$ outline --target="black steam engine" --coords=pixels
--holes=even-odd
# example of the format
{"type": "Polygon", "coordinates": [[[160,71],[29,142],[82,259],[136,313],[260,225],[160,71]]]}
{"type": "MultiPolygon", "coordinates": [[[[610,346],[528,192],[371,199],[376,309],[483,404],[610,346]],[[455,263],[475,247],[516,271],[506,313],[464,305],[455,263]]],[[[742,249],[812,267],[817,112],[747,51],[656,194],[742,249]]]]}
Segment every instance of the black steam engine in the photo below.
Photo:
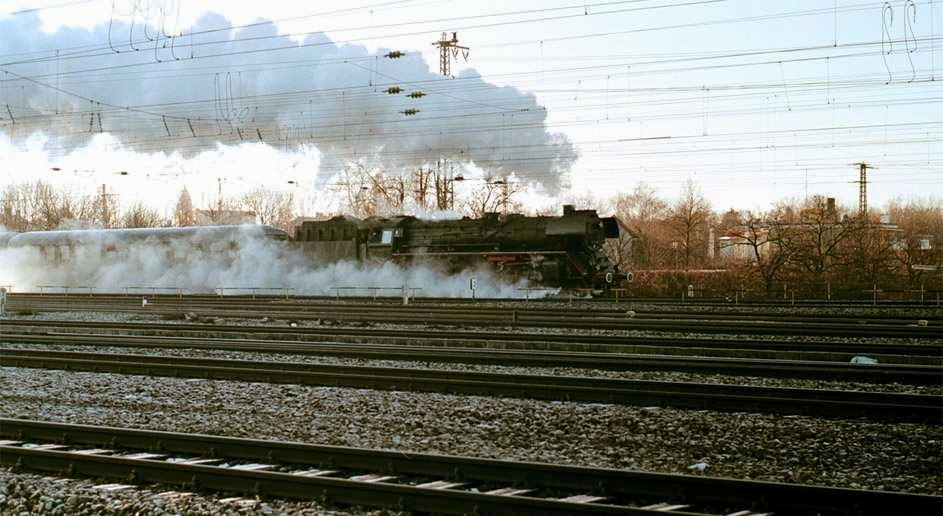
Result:
{"type": "Polygon", "coordinates": [[[567,287],[603,287],[618,271],[601,249],[605,239],[619,237],[619,229],[614,217],[598,217],[596,210],[576,210],[565,204],[562,216],[536,216],[488,214],[480,219],[465,218],[458,220],[428,221],[413,217],[371,218],[361,220],[348,217],[336,217],[323,221],[307,221],[295,229],[294,241],[314,260],[322,263],[346,260],[365,262],[394,261],[402,263],[425,261],[445,264],[451,273],[486,263],[513,277],[525,277],[539,284],[567,287]]]}
{"type": "Polygon", "coordinates": [[[341,216],[321,221],[306,221],[296,228],[292,239],[281,230],[265,226],[222,226],[175,228],[50,231],[18,233],[0,233],[0,249],[36,250],[36,260],[56,267],[76,260],[121,261],[131,246],[143,245],[168,262],[205,262],[230,259],[248,240],[268,241],[272,248],[290,254],[303,253],[307,261],[313,265],[345,261],[367,264],[393,261],[401,264],[430,263],[451,273],[488,266],[512,278],[527,278],[535,284],[556,287],[605,288],[616,276],[616,268],[603,251],[604,239],[619,237],[619,228],[615,219],[599,217],[594,210],[576,210],[567,204],[561,216],[488,215],[479,219],[428,221],[409,216],[359,219],[341,216]]]}

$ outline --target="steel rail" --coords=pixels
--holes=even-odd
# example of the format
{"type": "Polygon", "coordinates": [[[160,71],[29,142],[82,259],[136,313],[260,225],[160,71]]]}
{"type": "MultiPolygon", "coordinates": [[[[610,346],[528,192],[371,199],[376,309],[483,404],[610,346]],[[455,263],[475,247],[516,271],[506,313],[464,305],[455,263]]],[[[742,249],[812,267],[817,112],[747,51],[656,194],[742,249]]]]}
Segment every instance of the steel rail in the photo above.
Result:
{"type": "Polygon", "coordinates": [[[666,514],[643,506],[663,502],[682,504],[669,514],[693,514],[682,510],[726,512],[742,509],[789,514],[847,515],[938,514],[943,510],[943,496],[864,490],[685,475],[435,455],[251,439],[9,419],[0,419],[0,437],[17,441],[0,444],[0,462],[23,469],[105,476],[125,481],[170,483],[197,489],[217,489],[266,496],[313,499],[336,503],[454,514],[666,514]],[[166,462],[167,455],[193,455],[239,461],[261,461],[269,465],[282,465],[282,472],[258,471],[166,462]],[[24,441],[54,442],[71,447],[108,447],[82,453],[22,447],[24,441]],[[349,473],[365,471],[388,477],[378,482],[351,481],[349,473]],[[582,503],[559,500],[575,493],[597,495],[605,499],[582,503]],[[494,487],[511,487],[526,490],[524,494],[499,496],[487,492],[494,487]],[[461,484],[438,489],[414,485],[432,479],[461,484]],[[125,450],[144,450],[161,456],[131,460],[125,450]],[[297,472],[314,466],[322,475],[304,476],[297,472]]]}
{"type": "Polygon", "coordinates": [[[212,379],[444,393],[466,395],[500,396],[546,400],[637,405],[657,405],[683,408],[751,412],[796,414],[823,417],[862,417],[879,420],[922,422],[932,424],[943,424],[943,396],[786,388],[575,377],[478,373],[444,370],[350,366],[332,366],[297,363],[145,356],[139,355],[16,350],[5,350],[0,357],[0,366],[212,379]]]}
{"type": "Polygon", "coordinates": [[[943,386],[943,366],[887,364],[858,364],[804,360],[781,360],[711,357],[685,357],[658,355],[630,355],[619,353],[489,349],[458,347],[446,348],[423,346],[368,344],[331,344],[291,341],[152,336],[65,334],[12,334],[4,332],[2,342],[53,344],[79,346],[104,346],[164,349],[168,348],[207,349],[261,353],[282,353],[364,359],[445,363],[464,363],[529,367],[580,368],[626,371],[634,370],[682,372],[875,383],[894,383],[943,386]]]}
{"type": "Polygon", "coordinates": [[[65,472],[71,476],[93,476],[142,483],[155,483],[185,486],[190,489],[244,493],[248,495],[317,500],[323,503],[391,508],[438,514],[471,514],[494,515],[515,514],[539,516],[544,514],[566,516],[586,514],[641,515],[665,514],[654,511],[602,504],[519,496],[511,496],[357,480],[353,478],[336,478],[222,467],[209,465],[176,463],[121,456],[75,453],[64,451],[0,445],[0,463],[14,466],[18,470],[32,470],[55,473],[65,472]]]}
{"type": "Polygon", "coordinates": [[[642,348],[693,348],[701,352],[724,349],[772,352],[788,352],[843,354],[849,359],[856,354],[926,357],[939,360],[943,355],[943,345],[931,343],[917,345],[861,342],[784,341],[713,338],[708,339],[621,335],[586,335],[538,333],[470,331],[466,330],[357,328],[331,327],[293,327],[286,325],[227,325],[180,323],[142,323],[48,320],[0,319],[0,338],[17,328],[38,328],[44,333],[51,329],[93,329],[177,335],[188,332],[201,334],[254,335],[280,336],[310,339],[351,340],[357,342],[374,342],[381,339],[404,344],[426,341],[431,344],[448,346],[460,343],[477,343],[483,345],[495,345],[502,342],[505,347],[551,347],[557,343],[570,349],[577,348],[589,351],[635,352],[642,348]]]}
{"type": "MultiPolygon", "coordinates": [[[[173,298],[148,298],[150,308],[167,308],[175,310],[216,310],[261,311],[272,314],[312,311],[324,314],[331,313],[345,314],[369,311],[381,311],[387,314],[400,314],[407,316],[418,312],[443,317],[473,313],[481,318],[500,319],[515,311],[521,319],[534,318],[564,318],[585,317],[625,319],[626,309],[573,307],[561,308],[512,303],[507,306],[471,303],[463,306],[409,305],[405,306],[373,303],[315,303],[293,300],[248,300],[220,297],[207,299],[173,298]]],[[[633,318],[660,320],[668,318],[674,320],[751,321],[762,320],[803,323],[812,321],[833,324],[914,325],[920,316],[862,315],[818,314],[808,315],[773,312],[732,311],[728,309],[707,311],[634,311],[633,318]]],[[[8,302],[12,310],[35,309],[59,310],[122,309],[139,309],[142,304],[138,297],[118,296],[78,296],[66,298],[30,298],[12,297],[8,302]]],[[[927,326],[941,326],[941,317],[924,317],[927,326]]]]}
{"type": "MultiPolygon", "coordinates": [[[[172,299],[147,299],[150,309],[199,310],[253,311],[276,315],[310,311],[322,314],[344,314],[382,311],[386,315],[400,314],[406,317],[419,313],[442,317],[472,314],[484,319],[501,319],[516,314],[522,321],[531,318],[556,318],[569,319],[577,317],[606,318],[620,320],[626,319],[627,309],[569,307],[564,309],[516,304],[501,306],[470,304],[462,306],[409,305],[405,306],[373,303],[343,304],[308,303],[281,300],[271,301],[217,299],[202,301],[172,299]]],[[[830,324],[915,325],[921,316],[860,315],[856,316],[830,314],[801,315],[770,312],[716,311],[633,311],[632,318],[643,320],[746,321],[796,322],[817,322],[830,324]]],[[[143,304],[138,298],[117,297],[113,299],[74,297],[68,299],[48,300],[42,299],[28,303],[21,300],[10,302],[11,310],[44,309],[51,311],[109,309],[138,310],[143,304]]],[[[937,327],[943,323],[940,317],[923,317],[926,326],[937,327]]]]}

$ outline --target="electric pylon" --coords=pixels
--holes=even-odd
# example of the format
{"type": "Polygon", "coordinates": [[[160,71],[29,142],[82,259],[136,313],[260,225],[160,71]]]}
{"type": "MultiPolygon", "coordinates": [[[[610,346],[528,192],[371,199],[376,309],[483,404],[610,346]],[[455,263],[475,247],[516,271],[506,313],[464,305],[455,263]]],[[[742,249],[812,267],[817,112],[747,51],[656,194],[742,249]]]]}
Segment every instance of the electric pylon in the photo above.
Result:
{"type": "Polygon", "coordinates": [[[877,167],[868,164],[864,162],[859,162],[852,165],[859,167],[859,180],[855,182],[859,183],[859,215],[863,217],[867,217],[868,210],[867,191],[867,169],[876,169],[877,167]]]}
{"type": "Polygon", "coordinates": [[[452,32],[452,38],[448,39],[447,33],[443,32],[439,41],[433,42],[432,44],[439,47],[440,51],[440,73],[444,76],[450,76],[450,62],[452,57],[457,58],[460,49],[464,58],[467,62],[470,48],[458,45],[457,32],[452,32]]]}

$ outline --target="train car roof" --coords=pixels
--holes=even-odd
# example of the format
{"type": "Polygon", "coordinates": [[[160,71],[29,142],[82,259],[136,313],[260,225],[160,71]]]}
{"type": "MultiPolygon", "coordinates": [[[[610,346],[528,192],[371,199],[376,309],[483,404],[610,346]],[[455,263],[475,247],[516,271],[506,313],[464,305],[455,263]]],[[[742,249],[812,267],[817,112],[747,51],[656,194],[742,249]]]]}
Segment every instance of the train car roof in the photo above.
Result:
{"type": "Polygon", "coordinates": [[[19,234],[18,232],[0,231],[0,246],[5,246],[11,239],[19,234]]]}
{"type": "Polygon", "coordinates": [[[231,225],[229,226],[204,226],[148,228],[107,229],[58,230],[52,231],[37,231],[20,233],[8,239],[9,246],[28,246],[66,244],[94,244],[117,242],[140,242],[150,240],[167,240],[192,238],[203,239],[220,239],[259,236],[279,240],[287,240],[287,232],[269,226],[255,225],[231,225]]]}

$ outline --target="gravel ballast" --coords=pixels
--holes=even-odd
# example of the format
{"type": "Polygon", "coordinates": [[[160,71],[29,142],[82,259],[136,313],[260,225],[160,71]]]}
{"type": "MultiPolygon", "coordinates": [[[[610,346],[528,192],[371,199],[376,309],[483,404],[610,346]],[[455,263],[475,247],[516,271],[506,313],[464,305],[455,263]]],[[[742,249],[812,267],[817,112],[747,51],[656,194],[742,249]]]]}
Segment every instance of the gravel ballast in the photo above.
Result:
{"type": "Polygon", "coordinates": [[[618,406],[404,392],[134,376],[91,373],[2,368],[0,374],[4,387],[0,402],[0,416],[21,418],[309,442],[313,443],[646,470],[690,474],[690,466],[701,461],[708,465],[705,474],[742,478],[797,482],[844,487],[943,494],[943,480],[940,475],[943,428],[934,425],[873,423],[859,420],[828,420],[805,417],[618,406]]]}
{"type": "MultiPolygon", "coordinates": [[[[152,377],[0,367],[0,416],[7,417],[306,442],[310,443],[655,471],[943,495],[943,426],[721,412],[448,395],[440,394],[152,377]]],[[[198,494],[176,498],[159,494],[167,489],[149,486],[112,492],[96,488],[100,481],[43,477],[0,468],[0,514],[377,514],[381,512],[328,508],[311,503],[270,500],[223,502],[224,494],[198,494]]],[[[354,360],[296,355],[253,354],[202,350],[130,350],[126,348],[91,348],[82,346],[73,350],[261,360],[399,367],[427,367],[509,373],[581,375],[623,378],[939,394],[942,387],[858,384],[660,372],[622,372],[354,360]]],[[[68,347],[2,344],[4,348],[73,349],[68,347]]],[[[128,320],[119,317],[88,317],[97,320],[128,320]]]]}
{"type": "Polygon", "coordinates": [[[25,473],[15,473],[7,468],[0,468],[0,510],[2,514],[26,516],[39,514],[51,516],[156,515],[265,515],[286,514],[312,516],[330,516],[395,514],[364,510],[338,511],[327,509],[316,503],[279,500],[263,500],[239,497],[209,496],[153,486],[142,486],[126,488],[88,479],[57,478],[25,473]]]}

